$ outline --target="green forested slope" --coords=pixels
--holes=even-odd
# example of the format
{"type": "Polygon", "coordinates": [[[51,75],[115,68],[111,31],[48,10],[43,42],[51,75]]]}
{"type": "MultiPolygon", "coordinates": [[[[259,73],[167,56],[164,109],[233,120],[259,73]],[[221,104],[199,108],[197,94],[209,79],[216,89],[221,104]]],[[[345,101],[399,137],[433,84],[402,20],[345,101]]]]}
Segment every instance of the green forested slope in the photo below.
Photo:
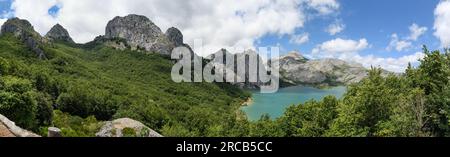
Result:
{"type": "Polygon", "coordinates": [[[45,127],[52,126],[62,128],[64,136],[94,136],[101,121],[124,117],[129,117],[140,121],[166,136],[253,136],[257,137],[290,136],[314,137],[321,136],[439,136],[450,136],[450,50],[431,52],[424,48],[425,56],[418,67],[409,67],[403,75],[391,75],[383,78],[381,69],[374,68],[369,72],[369,76],[358,83],[349,86],[348,91],[341,100],[331,96],[319,101],[312,100],[306,103],[289,107],[281,118],[275,119],[263,115],[259,121],[249,122],[239,111],[239,104],[248,98],[249,94],[235,87],[225,84],[197,83],[174,83],[170,78],[170,73],[173,62],[166,57],[155,54],[147,54],[127,50],[121,51],[110,48],[101,44],[77,45],[61,43],[49,43],[42,46],[48,59],[39,59],[19,40],[9,34],[2,34],[0,40],[0,113],[13,120],[20,126],[45,134],[45,127]]]}
{"type": "Polygon", "coordinates": [[[146,54],[139,52],[114,50],[101,44],[85,48],[75,45],[60,43],[43,44],[48,60],[40,60],[25,46],[17,39],[11,35],[5,34],[0,37],[0,75],[0,112],[15,121],[21,126],[36,131],[46,126],[55,125],[62,128],[72,135],[93,136],[92,132],[77,134],[77,124],[82,126],[83,122],[82,118],[93,116],[98,120],[109,120],[114,118],[129,117],[141,121],[153,129],[177,136],[205,136],[212,134],[224,136],[237,118],[239,105],[248,95],[241,90],[230,85],[224,84],[198,83],[174,83],[171,79],[170,74],[173,62],[168,58],[155,54],[146,54]],[[61,113],[53,114],[53,110],[60,110],[71,115],[61,113]]]}

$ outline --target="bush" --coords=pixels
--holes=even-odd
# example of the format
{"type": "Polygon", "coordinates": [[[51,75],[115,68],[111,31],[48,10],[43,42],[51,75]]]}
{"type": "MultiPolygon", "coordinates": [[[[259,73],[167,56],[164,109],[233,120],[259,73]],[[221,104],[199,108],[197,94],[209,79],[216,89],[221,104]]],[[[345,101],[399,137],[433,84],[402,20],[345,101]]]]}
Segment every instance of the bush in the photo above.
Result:
{"type": "Polygon", "coordinates": [[[72,116],[68,113],[64,113],[58,110],[54,110],[54,126],[61,129],[63,137],[94,137],[96,132],[100,130],[102,123],[98,122],[96,118],[92,116],[83,119],[83,118],[76,116],[72,116]]]}
{"type": "Polygon", "coordinates": [[[2,77],[0,80],[0,113],[1,113],[10,119],[16,122],[16,124],[20,126],[28,129],[32,128],[36,126],[36,120],[37,102],[35,99],[36,92],[32,91],[32,86],[30,81],[28,80],[15,77],[2,77]]]}

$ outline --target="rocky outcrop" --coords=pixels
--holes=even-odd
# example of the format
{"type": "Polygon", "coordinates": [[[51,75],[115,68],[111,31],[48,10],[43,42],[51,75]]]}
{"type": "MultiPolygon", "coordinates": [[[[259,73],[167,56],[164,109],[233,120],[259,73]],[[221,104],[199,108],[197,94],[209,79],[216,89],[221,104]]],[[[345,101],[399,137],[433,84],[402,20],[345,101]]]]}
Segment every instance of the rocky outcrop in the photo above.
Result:
{"type": "Polygon", "coordinates": [[[161,31],[159,27],[154,24],[151,20],[144,16],[132,14],[124,17],[116,17],[112,20],[108,22],[104,38],[110,39],[121,38],[126,40],[132,49],[139,50],[143,49],[144,51],[154,52],[166,55],[170,55],[174,47],[175,49],[175,44],[171,42],[167,36],[161,31]]]}
{"type": "Polygon", "coordinates": [[[173,43],[175,47],[184,47],[188,49],[191,53],[192,57],[200,57],[198,56],[197,56],[189,45],[184,43],[183,36],[182,32],[178,29],[174,27],[172,27],[168,29],[165,34],[169,41],[173,43]]]}
{"type": "Polygon", "coordinates": [[[361,64],[345,62],[345,61],[337,59],[331,59],[309,60],[303,57],[297,52],[292,52],[285,56],[280,57],[278,60],[280,64],[280,72],[282,81],[290,83],[294,85],[303,84],[323,85],[327,86],[331,85],[347,85],[353,83],[359,82],[368,75],[368,70],[361,65],[361,64]]]}
{"type": "MultiPolygon", "coordinates": [[[[280,79],[282,86],[308,85],[321,86],[326,86],[347,85],[359,82],[368,75],[368,70],[360,64],[352,63],[337,59],[327,59],[311,60],[294,51],[271,61],[270,63],[276,63],[278,64],[273,66],[279,66],[280,70],[280,79]]],[[[238,82],[230,82],[242,88],[252,89],[256,89],[264,85],[260,79],[256,82],[249,82],[249,55],[256,55],[258,58],[258,67],[267,68],[258,54],[253,51],[249,50],[242,53],[233,54],[235,62],[237,62],[237,58],[241,57],[245,57],[245,71],[246,71],[244,83],[238,82]]],[[[230,54],[227,50],[224,49],[207,57],[212,60],[217,72],[221,73],[226,79],[226,73],[232,72],[232,73],[236,74],[238,65],[235,63],[234,67],[230,67],[226,65],[226,58],[224,57],[221,62],[215,61],[216,56],[221,53],[226,54],[230,54]]],[[[236,77],[237,80],[240,77],[236,77]]]]}
{"type": "Polygon", "coordinates": [[[165,34],[170,41],[176,46],[174,47],[184,46],[183,37],[183,35],[180,30],[174,27],[172,27],[168,29],[165,34]]]}
{"type": "Polygon", "coordinates": [[[37,55],[40,58],[45,60],[46,56],[42,48],[41,47],[43,43],[46,43],[46,40],[39,35],[40,34],[36,32],[33,27],[28,21],[19,19],[20,18],[13,18],[6,21],[1,28],[1,32],[2,34],[9,33],[13,34],[14,36],[18,38],[37,55]]]}
{"type": "Polygon", "coordinates": [[[266,68],[261,57],[254,51],[252,50],[247,50],[242,53],[232,54],[225,49],[221,49],[221,50],[207,57],[209,59],[212,61],[216,69],[215,72],[218,72],[226,78],[226,74],[228,73],[232,73],[236,76],[233,78],[234,82],[228,82],[230,83],[239,86],[240,88],[253,89],[257,89],[264,84],[259,77],[258,73],[259,71],[255,72],[258,76],[256,81],[251,81],[250,78],[250,72],[249,74],[250,68],[250,64],[249,60],[251,56],[256,57],[257,59],[256,68],[260,67],[264,69],[266,68]],[[239,68],[244,68],[245,72],[245,77],[244,82],[240,82],[236,80],[242,80],[242,76],[237,75],[238,71],[238,67],[239,68]],[[234,66],[230,66],[226,64],[227,62],[226,55],[232,55],[234,59],[234,66]],[[245,59],[245,65],[244,67],[240,67],[238,64],[238,59],[240,58],[245,59]],[[214,59],[220,55],[223,55],[222,62],[218,62],[218,61],[214,59]]]}
{"type": "Polygon", "coordinates": [[[70,43],[74,43],[74,42],[70,36],[67,30],[59,24],[54,25],[51,29],[45,36],[47,38],[54,41],[61,41],[70,43]]]}
{"type": "Polygon", "coordinates": [[[96,135],[98,137],[161,137],[163,136],[149,128],[140,122],[137,121],[132,119],[126,118],[121,118],[123,119],[118,119],[113,121],[109,121],[105,122],[105,123],[100,130],[96,135]]]}
{"type": "Polygon", "coordinates": [[[291,52],[286,55],[279,58],[279,64],[283,65],[300,64],[305,63],[309,61],[309,59],[307,59],[307,58],[303,56],[299,53],[295,51],[293,51],[291,52]]]}
{"type": "Polygon", "coordinates": [[[5,136],[12,137],[40,137],[40,136],[36,134],[29,131],[23,129],[15,125],[15,123],[11,121],[7,118],[4,116],[0,114],[0,134],[4,134],[5,136]]]}

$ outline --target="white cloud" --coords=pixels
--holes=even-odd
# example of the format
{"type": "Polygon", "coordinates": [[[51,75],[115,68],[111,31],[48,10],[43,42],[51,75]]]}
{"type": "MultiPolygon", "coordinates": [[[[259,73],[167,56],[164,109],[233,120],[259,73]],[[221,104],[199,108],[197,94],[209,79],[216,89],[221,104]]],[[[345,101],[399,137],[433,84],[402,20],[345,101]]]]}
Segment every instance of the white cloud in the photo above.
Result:
{"type": "Polygon", "coordinates": [[[312,9],[322,14],[329,14],[339,9],[339,3],[334,0],[281,0],[277,1],[269,0],[228,0],[220,1],[192,0],[188,1],[182,0],[171,1],[163,0],[94,0],[42,0],[38,1],[34,0],[15,0],[13,6],[15,16],[29,20],[41,34],[45,34],[55,23],[59,23],[65,27],[77,42],[86,42],[94,39],[95,36],[104,34],[104,30],[107,22],[116,16],[124,16],[131,13],[144,15],[148,17],[164,31],[169,27],[174,26],[178,28],[183,32],[186,42],[192,45],[194,39],[202,39],[205,46],[209,47],[205,55],[216,51],[220,48],[229,46],[254,47],[254,42],[258,39],[268,34],[285,35],[293,35],[296,29],[304,27],[307,12],[312,9]],[[48,9],[55,5],[62,6],[55,18],[48,14],[48,9]]]}
{"type": "Polygon", "coordinates": [[[407,39],[410,40],[415,41],[427,31],[429,29],[426,27],[421,27],[419,26],[415,23],[413,23],[409,28],[411,34],[410,35],[407,39]]]}
{"type": "Polygon", "coordinates": [[[412,43],[406,40],[400,40],[397,34],[392,34],[391,36],[391,40],[387,48],[385,49],[388,51],[392,51],[394,49],[397,51],[403,51],[408,49],[412,47],[412,43]]]}
{"type": "Polygon", "coordinates": [[[323,15],[330,14],[336,11],[340,8],[340,4],[335,0],[307,0],[310,7],[316,10],[321,14],[323,15]]]}
{"type": "Polygon", "coordinates": [[[437,6],[434,12],[435,18],[434,27],[435,31],[434,35],[441,41],[441,46],[445,47],[450,45],[450,1],[448,0],[442,0],[437,6]]]}
{"type": "Polygon", "coordinates": [[[300,45],[309,41],[309,35],[308,33],[304,33],[304,34],[293,35],[290,40],[290,43],[292,43],[300,45]]]}
{"type": "Polygon", "coordinates": [[[0,28],[2,26],[4,22],[6,22],[7,19],[0,19],[0,28]]]}
{"type": "Polygon", "coordinates": [[[426,27],[422,27],[418,25],[415,23],[414,23],[409,27],[410,35],[401,39],[400,38],[395,32],[393,35],[392,33],[390,42],[386,49],[386,51],[390,51],[395,50],[399,52],[410,49],[412,46],[413,48],[413,43],[411,42],[417,41],[418,38],[424,34],[429,29],[426,27]]]}
{"type": "Polygon", "coordinates": [[[324,57],[329,57],[338,56],[342,54],[351,53],[355,53],[363,50],[369,47],[369,45],[366,39],[365,38],[358,40],[360,41],[351,40],[347,40],[339,38],[333,40],[327,41],[321,44],[316,46],[317,47],[312,50],[313,55],[318,55],[324,57]]]}
{"type": "Polygon", "coordinates": [[[403,73],[407,67],[409,63],[415,64],[419,64],[419,59],[421,59],[425,56],[422,52],[418,52],[413,54],[404,56],[398,58],[386,57],[388,58],[381,57],[377,57],[373,55],[362,56],[358,54],[342,56],[338,57],[341,59],[348,61],[356,62],[361,64],[365,67],[367,68],[374,67],[379,67],[392,72],[403,73]]]}
{"type": "Polygon", "coordinates": [[[49,15],[47,10],[57,3],[57,1],[55,0],[47,0],[36,2],[32,0],[17,0],[12,3],[11,7],[14,11],[13,12],[14,16],[21,18],[26,18],[31,23],[35,26],[35,30],[42,33],[48,31],[56,22],[56,20],[49,15]]]}
{"type": "Polygon", "coordinates": [[[336,35],[338,33],[342,32],[345,28],[346,27],[345,24],[341,23],[343,22],[339,20],[337,21],[334,23],[333,23],[327,27],[326,32],[327,32],[331,35],[336,35]]]}
{"type": "Polygon", "coordinates": [[[424,56],[421,52],[396,58],[388,57],[379,57],[372,55],[361,55],[360,52],[370,46],[365,38],[358,40],[360,41],[352,40],[346,40],[338,38],[333,40],[327,41],[321,44],[316,46],[312,51],[311,56],[313,58],[336,58],[344,60],[350,62],[361,63],[364,67],[369,68],[372,66],[376,67],[380,67],[386,70],[399,73],[404,71],[408,65],[409,62],[415,64],[424,56]]]}

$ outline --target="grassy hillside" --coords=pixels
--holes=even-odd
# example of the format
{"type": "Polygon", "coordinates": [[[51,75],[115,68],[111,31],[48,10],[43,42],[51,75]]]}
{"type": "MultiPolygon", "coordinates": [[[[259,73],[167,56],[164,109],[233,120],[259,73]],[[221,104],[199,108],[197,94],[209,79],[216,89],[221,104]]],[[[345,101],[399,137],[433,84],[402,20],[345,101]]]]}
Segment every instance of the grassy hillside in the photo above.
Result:
{"type": "Polygon", "coordinates": [[[240,104],[249,94],[235,87],[225,84],[197,83],[174,83],[171,79],[170,72],[174,62],[163,56],[130,51],[120,51],[101,45],[89,45],[90,48],[62,43],[52,43],[43,47],[49,60],[40,60],[26,47],[17,39],[11,35],[5,34],[0,36],[0,104],[0,113],[9,117],[23,127],[37,131],[41,130],[47,126],[55,125],[62,128],[67,135],[80,136],[92,136],[95,129],[86,124],[98,121],[110,120],[115,118],[128,117],[138,120],[167,136],[220,136],[229,135],[239,114],[235,114],[240,104]]]}

